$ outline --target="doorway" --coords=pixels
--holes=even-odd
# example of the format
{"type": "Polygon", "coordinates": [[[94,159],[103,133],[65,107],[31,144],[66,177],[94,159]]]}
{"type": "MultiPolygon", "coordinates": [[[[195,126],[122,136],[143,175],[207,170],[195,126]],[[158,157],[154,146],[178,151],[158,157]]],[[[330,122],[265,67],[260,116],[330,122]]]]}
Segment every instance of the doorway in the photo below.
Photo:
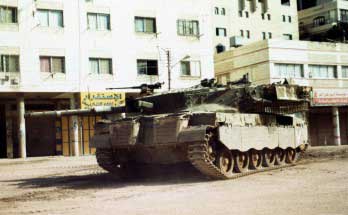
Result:
{"type": "Polygon", "coordinates": [[[0,158],[7,158],[7,148],[6,131],[6,118],[5,105],[1,104],[0,105],[0,158]]]}
{"type": "Polygon", "coordinates": [[[27,147],[27,157],[48,156],[52,156],[56,155],[56,153],[55,118],[43,117],[44,118],[38,117],[40,118],[26,118],[26,125],[27,147]]]}

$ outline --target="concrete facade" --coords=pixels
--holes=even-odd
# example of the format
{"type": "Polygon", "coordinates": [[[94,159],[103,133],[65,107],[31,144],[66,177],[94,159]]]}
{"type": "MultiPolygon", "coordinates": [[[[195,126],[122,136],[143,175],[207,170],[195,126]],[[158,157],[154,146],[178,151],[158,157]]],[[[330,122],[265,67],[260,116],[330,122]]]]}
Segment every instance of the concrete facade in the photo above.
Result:
{"type": "MultiPolygon", "coordinates": [[[[306,7],[300,9],[298,13],[299,20],[300,34],[300,38],[304,40],[323,41],[337,41],[344,42],[348,41],[348,33],[347,29],[348,23],[348,0],[329,0],[327,1],[318,1],[306,7]]],[[[300,3],[304,0],[300,0],[300,3]]]]}
{"type": "MultiPolygon", "coordinates": [[[[178,88],[189,87],[199,83],[203,78],[213,78],[213,36],[211,32],[212,21],[210,12],[211,6],[210,1],[188,0],[167,1],[155,0],[122,1],[116,0],[37,0],[0,0],[0,8],[1,12],[0,21],[0,106],[6,116],[5,127],[0,133],[6,136],[7,141],[2,141],[1,145],[5,144],[7,149],[7,157],[25,156],[21,149],[26,145],[22,137],[23,131],[27,130],[27,136],[32,142],[39,141],[28,134],[28,128],[23,127],[23,111],[63,109],[72,107],[79,108],[79,94],[85,92],[105,92],[107,87],[123,87],[139,85],[143,83],[151,84],[164,81],[163,90],[168,89],[168,80],[171,79],[171,88],[178,88]],[[182,62],[190,68],[183,71],[182,62]],[[15,100],[20,95],[23,100],[15,100]],[[71,104],[74,99],[76,104],[71,104]]],[[[57,121],[52,125],[66,123],[70,130],[69,141],[73,144],[83,137],[78,136],[78,128],[74,127],[77,123],[76,119],[57,121]]],[[[78,154],[79,149],[72,147],[69,154],[78,154]]],[[[55,135],[55,129],[43,133],[55,135]]],[[[58,129],[56,135],[63,132],[58,129]]],[[[34,131],[40,133],[39,128],[34,131]]],[[[34,129],[35,125],[29,128],[34,129]]]]}
{"type": "Polygon", "coordinates": [[[296,84],[313,87],[313,94],[312,107],[309,114],[310,133],[312,145],[333,145],[348,144],[347,118],[348,104],[348,45],[339,43],[325,43],[301,41],[271,40],[257,42],[219,54],[215,56],[215,72],[218,82],[225,84],[226,82],[240,79],[243,75],[248,74],[250,81],[254,84],[268,84],[283,81],[286,79],[292,84],[296,84]]]}
{"type": "Polygon", "coordinates": [[[299,38],[298,26],[297,5],[296,0],[283,1],[262,0],[264,1],[250,0],[219,0],[214,1],[212,10],[213,16],[213,32],[215,35],[214,40],[215,52],[218,45],[222,46],[228,51],[233,45],[233,38],[237,38],[237,43],[244,45],[260,40],[274,38],[286,38],[296,40],[299,38]],[[217,31],[220,31],[219,36],[217,31]],[[225,35],[223,29],[225,29],[225,35]]]}

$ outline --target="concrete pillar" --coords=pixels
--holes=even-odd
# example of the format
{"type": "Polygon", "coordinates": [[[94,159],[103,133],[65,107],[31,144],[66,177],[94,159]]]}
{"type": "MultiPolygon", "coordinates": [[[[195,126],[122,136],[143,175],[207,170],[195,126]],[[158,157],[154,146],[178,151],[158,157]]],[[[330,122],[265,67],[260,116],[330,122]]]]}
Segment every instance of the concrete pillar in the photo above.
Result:
{"type": "Polygon", "coordinates": [[[9,104],[5,104],[6,123],[6,136],[7,154],[7,158],[14,158],[13,141],[13,130],[17,128],[13,128],[13,122],[11,109],[11,105],[9,104]]]}
{"type": "Polygon", "coordinates": [[[27,157],[26,148],[26,135],[25,118],[24,116],[25,112],[25,108],[24,95],[18,95],[17,98],[17,108],[18,126],[18,134],[19,152],[19,157],[21,158],[25,158],[27,157]]]}
{"type": "MultiPolygon", "coordinates": [[[[70,117],[70,121],[71,129],[70,127],[71,135],[70,135],[72,150],[72,155],[75,156],[79,156],[79,125],[78,116],[72,116],[70,117]]],[[[77,107],[74,95],[70,100],[70,109],[76,109],[77,107]]]]}
{"type": "Polygon", "coordinates": [[[336,146],[340,146],[341,144],[340,130],[339,113],[338,107],[334,107],[332,108],[333,122],[333,131],[334,143],[336,146]]]}

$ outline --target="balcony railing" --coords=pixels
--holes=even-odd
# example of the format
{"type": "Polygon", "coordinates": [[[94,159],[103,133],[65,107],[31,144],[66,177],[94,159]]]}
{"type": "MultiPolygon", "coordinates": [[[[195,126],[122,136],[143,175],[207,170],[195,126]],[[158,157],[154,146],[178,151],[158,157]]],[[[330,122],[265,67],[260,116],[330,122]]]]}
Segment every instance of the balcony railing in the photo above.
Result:
{"type": "Polygon", "coordinates": [[[303,24],[299,26],[300,30],[301,31],[317,28],[330,24],[336,23],[340,22],[336,19],[325,19],[325,21],[319,23],[315,23],[313,22],[309,24],[305,24],[305,25],[303,24]]]}

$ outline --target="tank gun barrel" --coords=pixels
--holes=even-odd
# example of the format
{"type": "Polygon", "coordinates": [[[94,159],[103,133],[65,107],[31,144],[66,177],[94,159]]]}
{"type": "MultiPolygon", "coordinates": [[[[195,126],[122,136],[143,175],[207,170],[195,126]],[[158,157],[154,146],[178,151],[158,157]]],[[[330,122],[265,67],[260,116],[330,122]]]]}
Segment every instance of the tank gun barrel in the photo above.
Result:
{"type": "Polygon", "coordinates": [[[103,107],[97,107],[89,109],[77,109],[67,110],[51,111],[33,112],[29,112],[25,114],[25,117],[55,117],[66,116],[81,115],[97,113],[122,113],[126,111],[126,106],[117,107],[105,106],[103,107]]]}
{"type": "Polygon", "coordinates": [[[110,106],[100,106],[88,109],[80,109],[64,110],[54,111],[32,112],[27,112],[24,117],[59,117],[64,116],[85,115],[91,114],[106,113],[118,113],[137,112],[141,112],[141,110],[146,109],[148,110],[153,108],[153,103],[139,100],[130,102],[125,106],[114,107],[110,106]]]}

